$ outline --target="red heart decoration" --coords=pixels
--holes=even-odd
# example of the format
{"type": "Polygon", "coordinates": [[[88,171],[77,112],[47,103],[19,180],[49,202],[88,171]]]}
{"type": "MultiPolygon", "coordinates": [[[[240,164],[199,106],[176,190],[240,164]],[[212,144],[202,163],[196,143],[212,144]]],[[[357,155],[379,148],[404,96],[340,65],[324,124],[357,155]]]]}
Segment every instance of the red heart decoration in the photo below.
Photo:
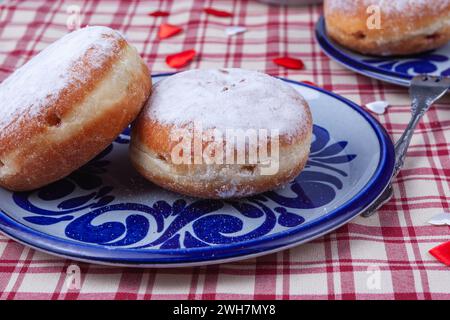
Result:
{"type": "Polygon", "coordinates": [[[148,14],[149,16],[158,17],[165,17],[169,16],[170,13],[166,11],[161,11],[157,10],[159,11],[155,11],[148,14]]]}
{"type": "Polygon", "coordinates": [[[289,57],[280,57],[278,58],[273,59],[273,60],[274,63],[280,66],[282,66],[286,68],[291,69],[299,70],[304,69],[304,64],[302,60],[289,57]]]}
{"type": "Polygon", "coordinates": [[[308,85],[309,85],[317,87],[319,86],[313,82],[305,80],[300,82],[307,84],[308,85]]]}
{"type": "Polygon", "coordinates": [[[438,260],[444,264],[450,267],[450,241],[449,241],[431,249],[429,252],[432,255],[438,260]]]}
{"type": "Polygon", "coordinates": [[[229,12],[225,11],[219,10],[210,7],[208,8],[204,8],[204,12],[208,14],[213,15],[219,17],[229,17],[233,16],[233,14],[229,12]]]}
{"type": "Polygon", "coordinates": [[[182,28],[175,25],[167,24],[168,23],[164,23],[160,25],[158,35],[159,39],[165,39],[173,36],[179,33],[183,30],[182,28]]]}
{"type": "Polygon", "coordinates": [[[176,54],[170,55],[166,57],[166,64],[173,68],[181,68],[185,66],[191,61],[192,61],[196,54],[196,50],[187,50],[176,54]]]}

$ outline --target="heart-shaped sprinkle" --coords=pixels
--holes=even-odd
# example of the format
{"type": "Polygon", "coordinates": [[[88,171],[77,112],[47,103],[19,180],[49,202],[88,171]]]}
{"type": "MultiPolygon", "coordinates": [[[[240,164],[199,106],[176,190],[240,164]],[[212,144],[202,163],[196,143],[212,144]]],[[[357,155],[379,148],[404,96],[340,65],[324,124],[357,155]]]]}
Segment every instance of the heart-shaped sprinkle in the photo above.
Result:
{"type": "Polygon", "coordinates": [[[167,24],[168,23],[164,23],[160,25],[160,26],[158,34],[159,39],[165,39],[173,36],[179,33],[183,30],[182,28],[175,25],[167,24]]]}
{"type": "Polygon", "coordinates": [[[210,7],[208,8],[204,8],[204,12],[210,15],[213,15],[217,17],[229,17],[233,16],[232,13],[226,11],[218,10],[210,7]]]}
{"type": "Polygon", "coordinates": [[[241,34],[247,31],[248,30],[244,27],[240,26],[230,26],[226,28],[225,31],[228,36],[232,36],[236,35],[241,34]]]}
{"type": "Polygon", "coordinates": [[[294,58],[289,57],[285,56],[287,57],[281,57],[273,59],[273,62],[278,65],[286,68],[291,69],[299,70],[304,69],[304,64],[302,60],[294,58]]]}
{"type": "Polygon", "coordinates": [[[438,226],[446,225],[450,226],[450,213],[446,213],[444,212],[436,215],[431,219],[427,222],[430,224],[438,226]]]}
{"type": "Polygon", "coordinates": [[[318,85],[313,82],[305,80],[300,82],[302,82],[302,83],[312,86],[318,87],[318,85]]]}
{"type": "Polygon", "coordinates": [[[162,11],[159,10],[155,11],[154,11],[148,14],[149,16],[158,17],[166,17],[170,15],[170,13],[166,11],[162,11]]]}
{"type": "Polygon", "coordinates": [[[444,264],[448,266],[450,266],[450,241],[449,241],[431,249],[429,252],[432,255],[438,260],[444,264]]]}
{"type": "Polygon", "coordinates": [[[389,106],[389,103],[386,101],[376,101],[366,104],[366,107],[371,111],[377,114],[384,114],[386,110],[389,106]]]}
{"type": "Polygon", "coordinates": [[[187,50],[176,54],[170,55],[166,57],[166,64],[173,68],[181,68],[185,66],[191,61],[193,60],[196,54],[196,50],[187,50]]]}

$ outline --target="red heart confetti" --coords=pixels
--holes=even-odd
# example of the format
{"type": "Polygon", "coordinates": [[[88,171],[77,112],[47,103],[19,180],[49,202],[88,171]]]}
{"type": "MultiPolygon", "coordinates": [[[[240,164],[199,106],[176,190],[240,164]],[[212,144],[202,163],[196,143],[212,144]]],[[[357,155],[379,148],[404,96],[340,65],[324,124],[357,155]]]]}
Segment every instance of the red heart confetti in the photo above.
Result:
{"type": "Polygon", "coordinates": [[[175,25],[167,24],[168,23],[164,23],[160,25],[160,26],[158,34],[159,39],[165,39],[173,36],[181,32],[182,32],[183,29],[182,28],[175,25]]]}
{"type": "Polygon", "coordinates": [[[166,11],[162,11],[158,10],[159,11],[154,11],[148,14],[149,16],[158,17],[166,17],[170,15],[170,13],[166,11]]]}
{"type": "Polygon", "coordinates": [[[302,60],[289,57],[280,57],[278,58],[273,59],[273,60],[274,63],[280,66],[282,66],[286,68],[291,69],[299,70],[304,69],[304,64],[302,60]]]}
{"type": "Polygon", "coordinates": [[[312,86],[319,87],[318,85],[313,82],[306,80],[300,82],[302,82],[302,83],[312,86]]]}
{"type": "Polygon", "coordinates": [[[444,264],[450,267],[450,241],[449,241],[431,249],[429,252],[432,255],[438,260],[444,264]]]}
{"type": "Polygon", "coordinates": [[[194,50],[187,50],[176,54],[170,55],[166,57],[166,64],[173,68],[181,68],[187,65],[196,55],[196,51],[194,50]]]}
{"type": "Polygon", "coordinates": [[[229,12],[225,11],[219,10],[210,7],[208,8],[204,8],[204,12],[210,15],[213,15],[219,17],[229,17],[233,16],[233,14],[229,12]]]}

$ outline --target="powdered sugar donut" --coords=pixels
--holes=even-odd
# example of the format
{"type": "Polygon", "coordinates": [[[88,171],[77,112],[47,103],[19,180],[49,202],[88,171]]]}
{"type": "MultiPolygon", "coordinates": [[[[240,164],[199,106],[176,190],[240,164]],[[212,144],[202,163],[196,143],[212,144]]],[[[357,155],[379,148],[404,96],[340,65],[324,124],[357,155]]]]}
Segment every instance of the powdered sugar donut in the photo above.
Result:
{"type": "Polygon", "coordinates": [[[137,119],[132,130],[131,149],[131,160],[139,172],[149,180],[165,188],[188,195],[206,198],[227,198],[244,197],[276,188],[288,182],[297,176],[303,168],[308,158],[312,132],[312,120],[308,105],[298,92],[286,83],[262,73],[238,69],[220,69],[218,70],[193,70],[177,74],[163,80],[155,85],[152,96],[137,119]]]}
{"type": "Polygon", "coordinates": [[[393,55],[409,55],[435,49],[447,43],[450,39],[450,0],[325,0],[324,7],[327,31],[330,37],[344,46],[364,54],[380,55],[384,56],[393,55]]]}
{"type": "Polygon", "coordinates": [[[0,185],[11,190],[22,191],[37,188],[62,178],[86,163],[110,144],[137,115],[150,94],[151,82],[148,69],[135,49],[129,45],[120,34],[106,27],[89,27],[68,34],[44,50],[15,72],[0,85],[0,176],[0,185]]]}

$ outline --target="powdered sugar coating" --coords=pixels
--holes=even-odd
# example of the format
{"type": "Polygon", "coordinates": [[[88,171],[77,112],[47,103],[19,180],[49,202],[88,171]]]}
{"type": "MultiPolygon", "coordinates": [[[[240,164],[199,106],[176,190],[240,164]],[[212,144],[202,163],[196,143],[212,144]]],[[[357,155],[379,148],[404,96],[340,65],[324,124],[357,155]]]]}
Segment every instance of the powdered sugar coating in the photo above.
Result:
{"type": "Polygon", "coordinates": [[[309,110],[307,104],[298,92],[283,81],[259,72],[234,68],[230,69],[194,70],[183,72],[165,79],[155,85],[152,95],[145,109],[146,116],[161,123],[178,127],[197,122],[201,123],[203,129],[218,129],[223,132],[229,129],[258,129],[277,130],[281,134],[289,137],[297,134],[304,126],[309,117],[309,110]]]}
{"type": "Polygon", "coordinates": [[[15,130],[14,124],[17,119],[24,115],[31,117],[37,115],[47,106],[56,100],[64,88],[70,83],[82,84],[86,82],[88,74],[83,71],[83,67],[78,65],[87,52],[92,48],[89,62],[91,69],[101,67],[103,62],[114,53],[114,49],[118,42],[111,39],[121,39],[120,33],[106,27],[87,27],[66,35],[45,49],[16,71],[0,85],[0,133],[4,134],[7,130],[15,130]]]}
{"type": "Polygon", "coordinates": [[[450,4],[450,0],[328,0],[327,6],[331,9],[340,10],[348,12],[355,12],[362,5],[367,8],[372,5],[376,5],[380,7],[382,13],[387,14],[416,15],[422,15],[424,9],[430,10],[437,13],[447,8],[450,4]]]}

